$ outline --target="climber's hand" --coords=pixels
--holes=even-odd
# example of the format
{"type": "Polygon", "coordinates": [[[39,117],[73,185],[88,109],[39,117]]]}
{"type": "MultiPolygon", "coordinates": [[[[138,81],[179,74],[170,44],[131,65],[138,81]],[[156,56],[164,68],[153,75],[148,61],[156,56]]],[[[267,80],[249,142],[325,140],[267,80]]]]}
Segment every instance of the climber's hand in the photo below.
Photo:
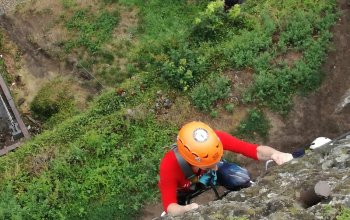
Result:
{"type": "Polygon", "coordinates": [[[185,206],[186,207],[186,211],[188,211],[193,210],[198,208],[200,206],[196,203],[192,203],[185,206]]]}
{"type": "Polygon", "coordinates": [[[293,159],[293,155],[289,153],[280,152],[276,152],[271,155],[271,159],[275,161],[278,165],[281,165],[293,159]]]}
{"type": "Polygon", "coordinates": [[[196,203],[192,203],[184,206],[176,203],[172,203],[168,206],[167,211],[167,213],[171,216],[178,216],[183,214],[191,210],[197,209],[200,206],[196,203]]]}

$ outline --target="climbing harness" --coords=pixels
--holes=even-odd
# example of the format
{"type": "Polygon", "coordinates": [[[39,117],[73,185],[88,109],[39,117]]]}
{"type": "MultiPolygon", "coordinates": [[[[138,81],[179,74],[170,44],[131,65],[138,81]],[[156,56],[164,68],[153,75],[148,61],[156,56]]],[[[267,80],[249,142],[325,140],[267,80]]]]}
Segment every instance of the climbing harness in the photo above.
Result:
{"type": "Polygon", "coordinates": [[[219,194],[212,180],[208,180],[208,186],[202,183],[200,183],[198,177],[200,170],[199,170],[197,174],[194,173],[189,163],[183,159],[178,151],[177,146],[175,143],[173,146],[172,144],[172,149],[175,154],[178,163],[181,169],[184,174],[186,179],[190,180],[192,184],[190,188],[191,190],[185,197],[185,205],[190,204],[192,199],[205,192],[209,190],[213,190],[216,196],[216,200],[222,199],[229,192],[224,192],[223,196],[219,194]]]}

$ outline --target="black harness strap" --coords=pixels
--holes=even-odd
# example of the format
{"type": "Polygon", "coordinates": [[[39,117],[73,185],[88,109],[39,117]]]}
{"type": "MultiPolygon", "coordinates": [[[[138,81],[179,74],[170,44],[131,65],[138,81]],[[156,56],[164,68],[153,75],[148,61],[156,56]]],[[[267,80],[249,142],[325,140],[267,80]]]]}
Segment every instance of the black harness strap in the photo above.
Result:
{"type": "Polygon", "coordinates": [[[217,199],[220,199],[224,197],[229,191],[224,194],[221,197],[213,184],[211,183],[209,187],[199,188],[197,188],[199,184],[196,184],[198,180],[197,175],[198,177],[202,169],[199,169],[197,174],[194,173],[189,163],[183,159],[179,152],[176,144],[172,144],[172,150],[174,151],[176,158],[181,169],[184,174],[186,179],[190,180],[195,188],[191,193],[186,196],[185,200],[185,204],[190,204],[192,199],[197,196],[210,189],[213,189],[217,199]]]}
{"type": "Polygon", "coordinates": [[[174,144],[172,149],[174,152],[179,165],[186,178],[186,179],[191,180],[195,177],[196,177],[196,175],[193,171],[189,163],[183,159],[179,152],[178,153],[178,149],[176,145],[175,146],[174,144]]]}

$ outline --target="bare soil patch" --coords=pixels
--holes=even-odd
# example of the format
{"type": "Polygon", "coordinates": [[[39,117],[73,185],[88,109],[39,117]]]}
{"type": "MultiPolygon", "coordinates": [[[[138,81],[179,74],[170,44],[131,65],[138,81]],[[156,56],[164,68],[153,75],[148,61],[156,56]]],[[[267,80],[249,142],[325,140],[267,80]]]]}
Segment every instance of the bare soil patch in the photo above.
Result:
{"type": "Polygon", "coordinates": [[[282,56],[277,57],[275,60],[276,63],[283,62],[284,62],[290,67],[294,65],[294,63],[302,58],[302,54],[300,52],[290,51],[288,52],[282,56]]]}
{"type": "Polygon", "coordinates": [[[1,52],[11,81],[9,87],[23,116],[28,116],[29,120],[23,119],[35,130],[40,130],[34,128],[38,125],[31,120],[29,108],[31,102],[43,85],[53,79],[59,77],[74,87],[74,94],[77,105],[81,110],[85,109],[87,104],[87,100],[98,93],[98,88],[93,86],[87,86],[90,79],[82,78],[81,71],[76,68],[76,63],[68,61],[77,59],[72,58],[69,60],[66,55],[62,54],[63,49],[61,43],[68,37],[65,29],[58,20],[64,9],[59,1],[48,0],[50,1],[33,1],[29,3],[18,5],[15,10],[0,17],[0,26],[5,36],[5,50],[1,52]]]}

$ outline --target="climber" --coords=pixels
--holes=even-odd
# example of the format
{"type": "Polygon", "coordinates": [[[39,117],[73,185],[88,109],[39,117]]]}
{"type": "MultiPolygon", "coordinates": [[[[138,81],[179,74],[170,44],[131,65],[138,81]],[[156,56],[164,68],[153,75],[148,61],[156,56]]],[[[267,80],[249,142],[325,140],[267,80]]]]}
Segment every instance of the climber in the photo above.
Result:
{"type": "Polygon", "coordinates": [[[180,215],[190,210],[198,208],[198,204],[194,203],[189,204],[185,204],[183,199],[181,198],[186,192],[190,192],[194,185],[199,183],[206,184],[216,184],[221,185],[230,190],[237,190],[250,186],[250,176],[247,170],[233,163],[229,163],[221,158],[224,150],[242,154],[252,159],[265,161],[271,159],[280,165],[293,159],[292,154],[281,152],[268,146],[259,145],[242,141],[222,131],[214,130],[204,123],[198,121],[194,121],[184,125],[178,132],[177,141],[173,148],[165,154],[160,164],[160,178],[158,183],[165,212],[172,216],[180,215]]]}
{"type": "Polygon", "coordinates": [[[229,11],[227,10],[230,10],[234,5],[238,4],[242,4],[243,2],[243,0],[224,0],[224,11],[227,12],[229,11]]]}

